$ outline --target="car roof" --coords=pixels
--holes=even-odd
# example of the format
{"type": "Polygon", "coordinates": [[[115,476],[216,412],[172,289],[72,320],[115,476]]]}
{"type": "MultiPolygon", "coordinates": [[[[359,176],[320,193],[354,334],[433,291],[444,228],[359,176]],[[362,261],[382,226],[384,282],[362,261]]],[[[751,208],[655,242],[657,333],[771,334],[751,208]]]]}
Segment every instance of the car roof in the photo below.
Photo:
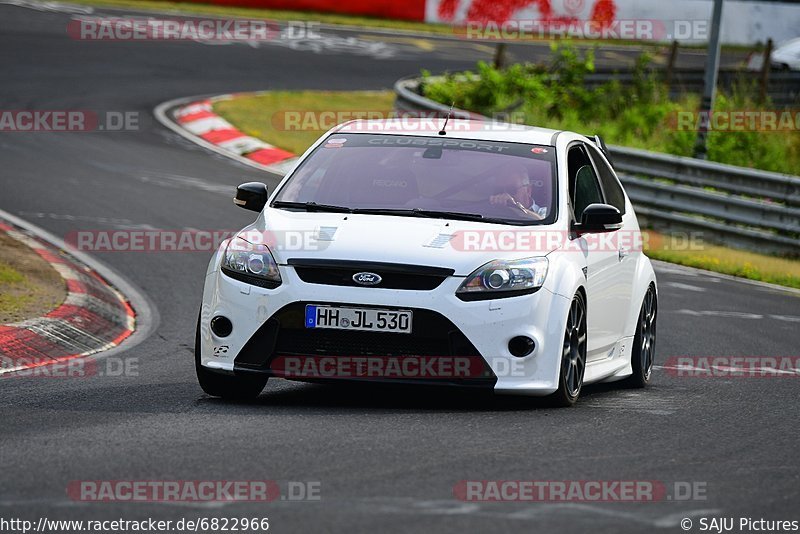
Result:
{"type": "Polygon", "coordinates": [[[446,136],[440,136],[439,132],[444,122],[444,118],[418,118],[403,117],[398,118],[375,120],[355,120],[344,123],[335,128],[332,133],[360,133],[383,134],[407,136],[421,136],[507,142],[513,142],[551,146],[555,144],[555,137],[562,131],[523,125],[498,122],[486,120],[471,120],[450,118],[447,122],[446,136]]]}
{"type": "Polygon", "coordinates": [[[782,43],[774,51],[782,51],[793,50],[800,47],[800,37],[796,37],[782,43]]]}

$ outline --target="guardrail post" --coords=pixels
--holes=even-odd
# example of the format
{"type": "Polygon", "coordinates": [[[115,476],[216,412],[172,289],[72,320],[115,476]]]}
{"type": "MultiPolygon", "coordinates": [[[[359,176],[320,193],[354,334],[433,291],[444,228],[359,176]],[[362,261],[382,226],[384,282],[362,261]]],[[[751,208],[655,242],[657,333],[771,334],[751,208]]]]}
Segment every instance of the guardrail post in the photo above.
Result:
{"type": "Polygon", "coordinates": [[[762,103],[766,102],[768,91],[769,79],[771,67],[771,55],[773,48],[773,42],[771,38],[767,41],[761,72],[760,85],[759,102],[762,103]]]}
{"type": "Polygon", "coordinates": [[[718,76],[718,68],[720,57],[720,40],[723,0],[715,0],[712,19],[712,32],[708,47],[704,89],[700,112],[702,117],[699,123],[698,134],[694,150],[694,157],[700,159],[707,159],[707,139],[709,124],[713,110],[718,76]]]}
{"type": "Polygon", "coordinates": [[[507,46],[505,42],[501,42],[496,45],[494,57],[493,61],[493,65],[495,69],[500,70],[504,68],[506,64],[506,50],[507,46]]]}
{"type": "Polygon", "coordinates": [[[665,80],[666,87],[668,92],[671,91],[673,77],[678,54],[679,44],[678,40],[674,40],[671,46],[669,58],[666,71],[665,80]]]}

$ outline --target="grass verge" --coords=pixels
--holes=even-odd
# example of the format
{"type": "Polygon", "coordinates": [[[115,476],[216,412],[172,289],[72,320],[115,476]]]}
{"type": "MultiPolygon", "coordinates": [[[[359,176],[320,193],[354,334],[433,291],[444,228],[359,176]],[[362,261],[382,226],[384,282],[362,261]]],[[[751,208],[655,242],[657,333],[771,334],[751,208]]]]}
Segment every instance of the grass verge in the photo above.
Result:
{"type": "Polygon", "coordinates": [[[243,132],[296,154],[301,154],[327,130],[358,113],[377,112],[387,116],[393,109],[394,95],[393,91],[275,91],[252,96],[243,96],[214,104],[214,111],[233,124],[243,132]]]}
{"type": "Polygon", "coordinates": [[[673,237],[652,231],[646,231],[644,252],[651,258],[668,262],[754,280],[800,289],[800,261],[791,259],[766,255],[714,245],[704,244],[695,250],[685,246],[687,242],[681,237],[673,237]]]}
{"type": "Polygon", "coordinates": [[[66,286],[60,275],[45,261],[27,246],[0,231],[0,305],[0,325],[42,316],[62,303],[66,297],[66,286]]]}
{"type": "MultiPolygon", "coordinates": [[[[301,155],[318,137],[332,126],[319,113],[349,113],[367,110],[388,113],[392,110],[394,96],[391,91],[372,92],[368,91],[349,92],[343,91],[278,91],[251,96],[239,96],[230,100],[217,102],[214,106],[215,111],[244,132],[281,148],[301,155]],[[285,128],[286,111],[301,112],[306,119],[299,122],[301,128],[294,130],[285,128]]],[[[680,239],[649,231],[645,251],[651,258],[707,270],[796,288],[800,288],[800,261],[770,256],[718,246],[704,244],[699,247],[687,247],[680,239]]]]}

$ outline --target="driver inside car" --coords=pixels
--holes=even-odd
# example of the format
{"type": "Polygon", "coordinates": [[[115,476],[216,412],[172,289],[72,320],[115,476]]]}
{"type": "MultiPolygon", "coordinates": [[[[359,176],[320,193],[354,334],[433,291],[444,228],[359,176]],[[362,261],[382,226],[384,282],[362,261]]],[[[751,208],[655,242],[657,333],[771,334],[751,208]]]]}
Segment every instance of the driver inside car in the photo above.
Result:
{"type": "Polygon", "coordinates": [[[527,170],[521,165],[506,166],[503,173],[498,175],[494,179],[494,189],[497,193],[490,196],[489,201],[493,206],[506,206],[518,210],[527,216],[535,220],[543,220],[547,215],[547,208],[538,206],[535,201],[532,194],[532,185],[527,170]]]}

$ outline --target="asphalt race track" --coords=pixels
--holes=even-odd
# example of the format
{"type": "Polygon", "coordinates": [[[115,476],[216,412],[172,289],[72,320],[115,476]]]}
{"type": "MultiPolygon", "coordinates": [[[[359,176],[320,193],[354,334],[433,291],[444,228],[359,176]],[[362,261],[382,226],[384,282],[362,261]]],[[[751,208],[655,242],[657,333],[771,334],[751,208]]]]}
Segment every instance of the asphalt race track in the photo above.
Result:
{"type": "MultiPolygon", "coordinates": [[[[443,532],[679,532],[681,518],[734,517],[797,520],[800,472],[797,450],[799,397],[797,377],[745,378],[684,378],[656,368],[653,386],[644,391],[589,386],[575,409],[550,409],[536,402],[451,391],[310,385],[272,380],[256,403],[236,404],[205,397],[197,384],[193,364],[194,329],[208,253],[97,253],[93,255],[131,282],[151,301],[153,328],[146,340],[117,355],[138,361],[138,376],[70,378],[17,378],[0,380],[0,517],[67,519],[269,517],[271,532],[405,532],[416,530],[443,532]],[[321,500],[304,502],[242,503],[114,503],[74,501],[65,492],[71,480],[246,480],[319,481],[321,500]],[[706,500],[610,503],[466,503],[453,498],[453,486],[462,480],[535,480],[637,480],[697,483],[706,489],[706,500]]],[[[153,120],[152,108],[177,97],[268,89],[381,89],[423,67],[434,72],[473,66],[475,54],[447,46],[429,53],[400,43],[303,51],[280,46],[211,46],[193,42],[78,42],[66,36],[67,15],[0,4],[0,109],[89,109],[139,112],[139,132],[0,133],[0,207],[61,237],[74,230],[143,229],[237,229],[252,219],[230,202],[235,184],[258,179],[273,187],[277,180],[188,143],[153,120]]],[[[792,293],[659,264],[660,309],[657,365],[674,356],[798,356],[800,297],[792,293]]]]}

